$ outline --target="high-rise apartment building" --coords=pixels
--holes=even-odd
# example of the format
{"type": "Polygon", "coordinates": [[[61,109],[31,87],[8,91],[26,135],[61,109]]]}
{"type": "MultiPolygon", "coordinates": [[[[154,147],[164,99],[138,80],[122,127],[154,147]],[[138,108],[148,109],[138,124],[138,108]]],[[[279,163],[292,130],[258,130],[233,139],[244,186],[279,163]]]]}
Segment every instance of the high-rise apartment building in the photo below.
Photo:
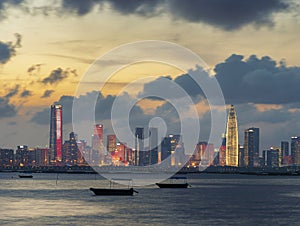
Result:
{"type": "Polygon", "coordinates": [[[285,165],[289,164],[289,161],[288,160],[290,156],[289,149],[289,142],[287,141],[281,141],[281,154],[282,154],[281,158],[282,160],[281,164],[285,165]]]}
{"type": "Polygon", "coordinates": [[[259,165],[259,128],[248,128],[250,129],[246,129],[244,135],[244,166],[249,167],[258,167],[259,165]]]}
{"type": "Polygon", "coordinates": [[[69,140],[66,140],[63,146],[64,152],[64,162],[68,165],[72,166],[77,165],[78,158],[78,154],[79,150],[77,144],[77,138],[76,134],[73,133],[75,132],[71,132],[69,135],[69,140]]]}
{"type": "Polygon", "coordinates": [[[300,137],[298,136],[294,136],[296,137],[291,137],[291,151],[292,163],[295,164],[300,164],[300,137]]]}

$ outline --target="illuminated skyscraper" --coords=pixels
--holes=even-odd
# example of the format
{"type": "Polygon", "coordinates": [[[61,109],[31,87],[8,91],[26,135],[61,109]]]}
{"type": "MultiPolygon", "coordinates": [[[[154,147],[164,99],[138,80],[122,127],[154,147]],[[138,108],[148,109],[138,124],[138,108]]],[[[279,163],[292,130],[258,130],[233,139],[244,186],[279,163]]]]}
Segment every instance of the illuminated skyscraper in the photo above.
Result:
{"type": "Polygon", "coordinates": [[[94,133],[92,136],[92,159],[93,165],[103,165],[104,163],[104,156],[103,137],[103,125],[101,124],[96,124],[94,127],[94,133]]]}
{"type": "Polygon", "coordinates": [[[236,111],[235,113],[234,107],[232,104],[231,107],[229,111],[228,116],[226,131],[226,165],[229,166],[238,166],[238,129],[236,111]]]}
{"type": "Polygon", "coordinates": [[[111,153],[115,151],[117,147],[117,142],[116,135],[114,134],[109,134],[111,135],[107,135],[107,149],[108,153],[111,153]]]}
{"type": "Polygon", "coordinates": [[[79,150],[77,144],[77,135],[72,132],[69,135],[69,140],[66,140],[63,146],[64,152],[64,161],[66,164],[67,165],[77,165],[78,155],[79,150]]]}
{"type": "Polygon", "coordinates": [[[51,109],[50,128],[50,140],[49,144],[50,154],[50,163],[53,164],[60,163],[62,160],[62,106],[60,105],[51,105],[51,109]]]}
{"type": "Polygon", "coordinates": [[[259,166],[259,128],[250,128],[245,130],[244,145],[244,166],[249,167],[255,167],[259,166]]]}

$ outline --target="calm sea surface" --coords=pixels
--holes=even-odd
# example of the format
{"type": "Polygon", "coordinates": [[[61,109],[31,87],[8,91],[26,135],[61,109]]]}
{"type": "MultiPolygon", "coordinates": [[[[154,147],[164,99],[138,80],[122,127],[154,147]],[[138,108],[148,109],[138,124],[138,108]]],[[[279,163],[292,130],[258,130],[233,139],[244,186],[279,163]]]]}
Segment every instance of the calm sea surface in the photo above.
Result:
{"type": "Polygon", "coordinates": [[[300,177],[231,175],[188,175],[192,188],[186,189],[160,189],[155,186],[138,187],[139,194],[132,197],[107,197],[93,196],[88,189],[92,187],[108,187],[108,182],[95,175],[77,175],[59,174],[57,179],[57,174],[33,174],[34,179],[19,179],[17,173],[0,173],[0,225],[138,225],[300,225],[300,177]]]}

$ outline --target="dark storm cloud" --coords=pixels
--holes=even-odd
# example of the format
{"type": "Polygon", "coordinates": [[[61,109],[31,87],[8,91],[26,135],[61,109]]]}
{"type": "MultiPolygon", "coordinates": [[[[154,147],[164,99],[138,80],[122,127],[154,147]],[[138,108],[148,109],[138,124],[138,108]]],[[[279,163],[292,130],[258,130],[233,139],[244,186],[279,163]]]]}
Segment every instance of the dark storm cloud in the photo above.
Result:
{"type": "Polygon", "coordinates": [[[199,102],[201,98],[198,97],[204,96],[203,92],[201,88],[194,79],[196,75],[197,76],[201,76],[200,85],[203,85],[204,80],[210,80],[209,76],[201,67],[197,66],[196,69],[190,70],[189,69],[188,74],[183,74],[173,79],[169,76],[162,76],[152,81],[145,84],[144,85],[142,93],[139,94],[139,97],[144,96],[150,96],[146,99],[160,100],[160,98],[152,97],[151,94],[160,94],[166,99],[170,99],[184,97],[183,95],[191,97],[195,103],[199,102]],[[178,87],[182,88],[186,93],[186,94],[177,91],[178,87]],[[170,80],[167,83],[166,80],[170,80]]]}
{"type": "Polygon", "coordinates": [[[0,0],[0,19],[6,17],[7,9],[13,7],[17,7],[21,9],[26,9],[23,11],[33,14],[41,13],[45,15],[51,14],[53,11],[57,11],[59,15],[66,14],[73,14],[81,16],[88,14],[93,10],[101,11],[104,7],[108,7],[122,14],[127,15],[134,14],[145,17],[152,17],[162,14],[166,14],[177,20],[183,20],[197,23],[199,22],[209,24],[225,30],[231,30],[238,29],[246,25],[252,24],[258,26],[270,26],[274,23],[273,18],[274,14],[281,12],[286,12],[294,8],[298,9],[292,1],[276,0],[269,0],[265,1],[257,0],[247,0],[243,1],[239,0],[190,0],[186,1],[178,0],[118,0],[61,0],[61,7],[52,7],[48,5],[30,8],[29,4],[26,5],[24,0],[0,0]]]}
{"type": "Polygon", "coordinates": [[[250,56],[248,59],[244,59],[244,56],[234,54],[224,61],[223,63],[217,64],[214,70],[216,74],[215,75],[222,89],[226,102],[231,104],[246,103],[271,104],[284,104],[300,102],[298,89],[300,85],[300,67],[288,67],[282,62],[277,62],[267,56],[260,58],[254,55],[250,56]]]}
{"type": "Polygon", "coordinates": [[[62,7],[69,12],[75,13],[78,15],[85,15],[95,8],[96,6],[100,8],[105,4],[109,5],[113,9],[122,14],[136,14],[148,17],[163,13],[170,14],[175,19],[180,19],[192,22],[203,22],[220,28],[226,30],[232,30],[240,28],[245,25],[252,24],[259,26],[265,25],[269,26],[273,24],[273,14],[286,11],[292,8],[289,4],[293,3],[281,0],[270,0],[266,1],[256,0],[249,1],[231,0],[191,0],[187,1],[177,0],[156,0],[152,1],[146,0],[130,0],[126,1],[114,0],[88,0],[84,1],[76,0],[63,0],[62,7]]]}
{"type": "Polygon", "coordinates": [[[41,82],[44,84],[55,84],[63,80],[72,75],[75,76],[77,76],[76,70],[66,69],[65,70],[61,68],[56,68],[58,69],[53,70],[48,77],[44,78],[41,82]]]}
{"type": "Polygon", "coordinates": [[[269,0],[265,1],[257,0],[246,1],[236,0],[191,0],[187,1],[177,0],[169,0],[167,1],[169,9],[174,18],[181,18],[188,21],[195,22],[202,22],[228,30],[237,29],[247,24],[264,25],[271,25],[273,22],[272,17],[274,13],[285,11],[289,9],[289,4],[287,1],[277,0],[269,0]]]}
{"type": "MultiPolygon", "coordinates": [[[[300,103],[299,95],[300,79],[300,67],[289,67],[285,65],[284,61],[277,62],[268,56],[258,57],[253,55],[246,59],[241,55],[233,54],[223,62],[216,65],[214,69],[215,73],[215,77],[219,83],[225,99],[225,103],[232,104],[252,103],[259,104],[285,104],[300,103]]],[[[202,76],[203,81],[213,80],[206,73],[202,73],[200,68],[187,72],[190,74],[184,74],[177,77],[173,80],[169,77],[162,77],[155,80],[144,85],[143,94],[146,95],[153,92],[159,93],[164,92],[165,96],[170,97],[179,97],[171,91],[175,89],[164,89],[161,85],[161,81],[163,78],[167,78],[173,81],[185,90],[187,93],[196,103],[205,97],[201,88],[192,78],[195,76],[202,76]]]]}
{"type": "Polygon", "coordinates": [[[32,92],[28,90],[24,90],[24,91],[20,93],[20,97],[24,97],[22,98],[32,96],[32,92]]]}
{"type": "Polygon", "coordinates": [[[81,16],[87,14],[91,11],[96,7],[102,8],[104,4],[108,4],[115,10],[123,14],[137,14],[145,16],[149,16],[154,14],[154,13],[157,9],[159,5],[159,3],[163,3],[165,1],[159,0],[151,0],[153,1],[145,0],[129,0],[125,1],[115,0],[84,0],[86,1],[78,0],[63,0],[62,3],[62,7],[68,11],[74,13],[81,16]]]}
{"type": "Polygon", "coordinates": [[[41,98],[47,98],[51,96],[54,92],[54,90],[45,90],[43,96],[42,94],[41,98]]]}
{"type": "Polygon", "coordinates": [[[62,0],[62,5],[63,9],[65,9],[70,12],[75,13],[79,15],[84,15],[90,12],[95,6],[100,5],[104,2],[101,0],[83,0],[85,1],[79,0],[62,0]]]}
{"type": "Polygon", "coordinates": [[[21,47],[21,40],[22,36],[20,34],[16,33],[15,35],[17,40],[16,41],[15,43],[10,42],[6,42],[0,41],[0,64],[4,64],[8,62],[12,57],[16,55],[16,49],[21,47]]]}

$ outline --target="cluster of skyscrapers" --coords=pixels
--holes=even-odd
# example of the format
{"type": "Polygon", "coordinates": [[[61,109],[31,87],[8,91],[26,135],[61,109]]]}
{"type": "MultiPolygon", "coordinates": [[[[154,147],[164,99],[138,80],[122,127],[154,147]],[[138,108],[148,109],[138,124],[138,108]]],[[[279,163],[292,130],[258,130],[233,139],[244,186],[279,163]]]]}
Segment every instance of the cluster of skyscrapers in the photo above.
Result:
{"type": "Polygon", "coordinates": [[[25,145],[18,146],[16,151],[9,149],[0,149],[0,166],[5,167],[18,166],[16,167],[53,166],[101,166],[105,165],[124,166],[132,165],[137,166],[143,166],[159,164],[163,164],[166,166],[182,166],[191,167],[216,165],[217,166],[244,167],[248,168],[269,166],[270,167],[277,167],[284,165],[300,164],[300,137],[292,137],[290,147],[288,141],[282,141],[280,147],[273,147],[268,150],[264,150],[260,151],[260,137],[259,128],[249,128],[244,131],[244,141],[243,146],[239,144],[238,124],[237,115],[232,104],[229,110],[227,121],[226,131],[222,139],[222,145],[216,149],[213,145],[204,141],[197,143],[192,155],[186,155],[181,135],[170,135],[160,139],[158,136],[158,129],[152,127],[148,129],[139,127],[135,129],[135,147],[131,148],[121,141],[118,141],[115,134],[108,134],[106,137],[106,145],[104,138],[103,125],[100,124],[94,125],[93,133],[91,137],[91,145],[88,145],[86,141],[78,139],[77,135],[72,132],[69,135],[69,139],[63,142],[63,109],[61,105],[51,105],[49,147],[41,148],[29,148],[25,145]]]}

